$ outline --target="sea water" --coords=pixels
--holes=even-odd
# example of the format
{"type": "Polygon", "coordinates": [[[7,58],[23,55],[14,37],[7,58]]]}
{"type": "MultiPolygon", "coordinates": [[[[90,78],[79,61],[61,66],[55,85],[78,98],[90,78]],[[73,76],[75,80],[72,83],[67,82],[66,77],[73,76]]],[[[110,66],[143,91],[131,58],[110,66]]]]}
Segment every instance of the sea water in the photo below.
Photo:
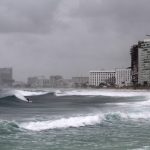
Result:
{"type": "Polygon", "coordinates": [[[81,89],[61,89],[31,90],[0,90],[0,150],[150,150],[150,91],[118,90],[103,90],[99,89],[97,90],[89,89],[85,90],[81,89]],[[26,103],[26,96],[33,102],[31,103],[26,103]]]}

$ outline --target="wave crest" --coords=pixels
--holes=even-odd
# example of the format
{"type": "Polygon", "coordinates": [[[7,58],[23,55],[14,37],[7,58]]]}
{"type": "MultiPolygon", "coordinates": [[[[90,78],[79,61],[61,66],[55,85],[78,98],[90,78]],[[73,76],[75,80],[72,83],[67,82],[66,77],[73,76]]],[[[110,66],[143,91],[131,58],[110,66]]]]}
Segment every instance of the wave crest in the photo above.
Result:
{"type": "Polygon", "coordinates": [[[136,97],[143,96],[141,97],[145,96],[143,97],[147,96],[150,97],[150,93],[146,91],[142,91],[128,90],[112,90],[106,89],[108,90],[99,89],[101,90],[65,90],[67,91],[56,90],[55,93],[56,96],[101,96],[116,97],[136,97]]]}
{"type": "Polygon", "coordinates": [[[76,127],[74,128],[81,127],[89,125],[94,125],[100,123],[102,119],[99,115],[94,115],[96,116],[90,116],[82,117],[84,116],[76,117],[64,118],[52,121],[41,121],[35,122],[23,123],[19,126],[25,129],[35,131],[39,131],[51,129],[63,128],[76,127]]]}
{"type": "Polygon", "coordinates": [[[14,96],[20,100],[24,101],[28,101],[26,97],[26,96],[30,97],[31,96],[38,96],[47,94],[50,92],[40,91],[33,91],[19,90],[3,90],[2,92],[1,90],[0,97],[0,98],[11,97],[9,96],[14,96]]]}
{"type": "Polygon", "coordinates": [[[104,122],[108,123],[109,122],[113,123],[115,121],[135,121],[143,119],[144,120],[150,119],[150,116],[148,112],[138,113],[129,113],[119,112],[116,112],[112,113],[102,113],[93,115],[85,116],[72,117],[68,118],[63,118],[56,120],[42,121],[38,121],[21,123],[19,126],[27,130],[36,131],[40,131],[52,129],[63,129],[72,127],[75,128],[100,124],[104,122]]]}

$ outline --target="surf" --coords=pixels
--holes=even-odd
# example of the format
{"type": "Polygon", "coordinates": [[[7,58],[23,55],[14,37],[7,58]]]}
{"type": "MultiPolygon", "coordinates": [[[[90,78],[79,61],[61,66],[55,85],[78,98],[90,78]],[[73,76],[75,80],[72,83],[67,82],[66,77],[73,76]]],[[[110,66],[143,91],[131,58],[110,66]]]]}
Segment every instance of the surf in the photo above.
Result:
{"type": "Polygon", "coordinates": [[[42,91],[34,91],[20,90],[1,90],[0,94],[0,98],[4,98],[3,99],[7,97],[11,97],[14,96],[18,99],[22,101],[28,102],[28,99],[25,97],[38,96],[47,94],[50,92],[42,91]]]}
{"type": "Polygon", "coordinates": [[[64,118],[63,117],[59,119],[54,120],[42,121],[36,121],[24,122],[20,124],[19,123],[19,127],[27,130],[34,131],[40,131],[58,129],[76,128],[77,128],[89,126],[93,126],[98,125],[105,123],[105,124],[110,123],[118,122],[118,123],[122,121],[124,122],[131,121],[133,122],[141,120],[147,121],[148,119],[150,122],[150,116],[149,112],[133,112],[129,113],[123,112],[109,112],[107,113],[99,113],[91,115],[83,116],[79,116],[64,118]]]}
{"type": "Polygon", "coordinates": [[[115,90],[109,89],[97,89],[99,90],[93,89],[88,89],[84,90],[83,89],[79,90],[56,90],[55,93],[56,96],[101,96],[116,97],[132,97],[145,96],[149,96],[150,98],[150,93],[149,91],[133,90],[117,90],[113,89],[115,90]]]}
{"type": "Polygon", "coordinates": [[[37,131],[41,131],[51,129],[64,129],[72,127],[73,128],[83,127],[87,125],[93,125],[99,123],[100,123],[101,119],[99,115],[94,115],[96,116],[81,116],[77,117],[63,118],[56,120],[43,121],[31,122],[24,123],[20,124],[20,127],[28,130],[37,131]]]}

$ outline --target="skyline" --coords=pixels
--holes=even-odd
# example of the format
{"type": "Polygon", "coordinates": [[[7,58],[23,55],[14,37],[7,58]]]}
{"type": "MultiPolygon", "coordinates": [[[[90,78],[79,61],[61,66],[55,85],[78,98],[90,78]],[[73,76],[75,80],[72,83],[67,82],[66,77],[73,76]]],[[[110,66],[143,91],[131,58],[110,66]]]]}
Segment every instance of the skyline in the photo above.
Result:
{"type": "Polygon", "coordinates": [[[133,44],[140,40],[144,40],[146,34],[150,34],[149,23],[149,12],[150,14],[149,6],[150,2],[147,0],[137,0],[136,2],[127,0],[126,1],[114,0],[75,0],[77,1],[69,0],[23,0],[0,0],[0,17],[1,21],[0,26],[0,44],[1,48],[0,53],[0,67],[13,67],[14,73],[14,78],[23,81],[25,81],[28,76],[42,75],[49,76],[55,74],[63,75],[66,79],[74,75],[83,74],[88,74],[89,70],[93,70],[117,68],[128,67],[130,66],[130,49],[133,44]]]}

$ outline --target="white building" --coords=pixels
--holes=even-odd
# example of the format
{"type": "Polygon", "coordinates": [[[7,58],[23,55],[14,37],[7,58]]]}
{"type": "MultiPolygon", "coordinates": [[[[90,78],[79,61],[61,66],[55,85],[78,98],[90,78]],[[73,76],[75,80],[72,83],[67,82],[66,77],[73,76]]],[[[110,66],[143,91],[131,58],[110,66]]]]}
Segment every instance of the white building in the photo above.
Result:
{"type": "Polygon", "coordinates": [[[115,76],[116,80],[116,86],[121,87],[126,86],[130,86],[131,84],[131,69],[127,68],[128,69],[117,69],[115,70],[116,74],[115,76]]]}
{"type": "Polygon", "coordinates": [[[47,79],[43,76],[39,76],[35,77],[29,77],[28,80],[28,86],[33,88],[42,87],[49,87],[49,79],[47,79]]]}
{"type": "Polygon", "coordinates": [[[138,58],[139,62],[138,71],[139,71],[138,84],[145,85],[150,85],[150,38],[149,40],[145,40],[141,42],[139,42],[139,47],[138,49],[139,53],[138,58]]]}
{"type": "Polygon", "coordinates": [[[3,87],[11,87],[13,83],[13,69],[11,68],[0,68],[0,86],[3,87]]]}
{"type": "Polygon", "coordinates": [[[90,71],[89,74],[89,85],[92,86],[99,86],[101,84],[115,84],[115,70],[109,70],[107,71],[103,70],[101,71],[90,71]]]}

